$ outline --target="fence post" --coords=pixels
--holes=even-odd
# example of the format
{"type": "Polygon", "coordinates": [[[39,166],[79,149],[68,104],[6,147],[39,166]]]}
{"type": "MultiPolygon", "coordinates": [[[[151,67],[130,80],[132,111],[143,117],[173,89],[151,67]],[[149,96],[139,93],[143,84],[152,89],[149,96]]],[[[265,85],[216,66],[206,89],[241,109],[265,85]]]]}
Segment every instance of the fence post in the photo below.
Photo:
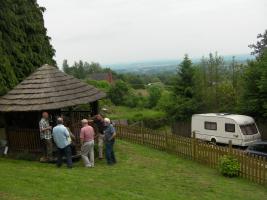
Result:
{"type": "Polygon", "coordinates": [[[232,141],[233,140],[229,140],[228,149],[229,147],[228,151],[229,149],[228,153],[229,151],[229,156],[232,156],[233,154],[232,141]]]}
{"type": "Polygon", "coordinates": [[[196,134],[194,130],[193,132],[192,147],[192,156],[193,160],[196,160],[196,147],[197,143],[196,138],[196,134]]]}
{"type": "Polygon", "coordinates": [[[141,127],[140,131],[141,129],[142,141],[143,146],[145,143],[145,137],[143,127],[143,121],[141,121],[141,127]]]}
{"type": "Polygon", "coordinates": [[[168,141],[168,134],[166,128],[165,129],[165,149],[168,153],[169,146],[168,141]]]}

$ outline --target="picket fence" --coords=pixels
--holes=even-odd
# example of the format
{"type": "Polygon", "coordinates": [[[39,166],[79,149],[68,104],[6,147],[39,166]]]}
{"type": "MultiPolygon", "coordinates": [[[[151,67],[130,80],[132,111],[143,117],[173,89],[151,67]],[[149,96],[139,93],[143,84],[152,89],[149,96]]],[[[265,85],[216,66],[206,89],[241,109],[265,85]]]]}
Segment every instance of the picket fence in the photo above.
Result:
{"type": "Polygon", "coordinates": [[[251,155],[246,154],[243,150],[233,148],[230,140],[228,146],[224,146],[212,145],[199,140],[194,137],[190,138],[180,136],[149,129],[142,127],[134,127],[130,126],[116,125],[117,134],[118,138],[124,140],[134,143],[141,144],[147,146],[170,153],[187,158],[209,166],[213,168],[218,168],[219,161],[222,156],[226,155],[230,155],[236,158],[239,162],[241,167],[240,170],[240,176],[254,182],[261,184],[267,184],[267,159],[259,156],[251,155]]]}

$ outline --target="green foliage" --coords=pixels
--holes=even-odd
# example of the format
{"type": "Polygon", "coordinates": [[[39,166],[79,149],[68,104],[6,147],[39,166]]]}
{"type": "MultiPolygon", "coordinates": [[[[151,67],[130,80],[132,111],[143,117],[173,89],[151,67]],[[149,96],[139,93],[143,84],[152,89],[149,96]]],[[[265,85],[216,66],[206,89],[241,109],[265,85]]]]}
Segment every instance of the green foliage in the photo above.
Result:
{"type": "Polygon", "coordinates": [[[89,79],[85,81],[87,82],[85,83],[89,83],[87,84],[92,85],[99,89],[103,90],[103,91],[107,92],[111,89],[111,85],[106,81],[104,80],[98,81],[89,79]]]}
{"type": "Polygon", "coordinates": [[[197,113],[197,111],[199,108],[199,103],[196,99],[192,98],[188,98],[181,96],[176,96],[175,99],[174,103],[168,112],[169,116],[176,120],[181,121],[185,121],[191,118],[191,116],[195,113],[197,113]]]}
{"type": "Polygon", "coordinates": [[[240,105],[240,108],[242,112],[247,113],[253,116],[260,118],[267,117],[267,62],[267,51],[266,49],[264,53],[263,53],[261,58],[254,61],[249,62],[248,65],[247,69],[245,71],[243,78],[243,84],[244,88],[240,105]]]}
{"type": "Polygon", "coordinates": [[[189,55],[185,55],[184,59],[179,66],[177,75],[177,79],[175,87],[175,93],[176,95],[185,97],[192,98],[193,96],[193,88],[194,84],[193,79],[193,70],[192,63],[188,56],[189,55]]]}
{"type": "Polygon", "coordinates": [[[141,108],[131,108],[124,106],[111,106],[108,108],[112,110],[107,115],[107,116],[113,119],[127,119],[130,123],[134,122],[147,121],[145,122],[152,121],[157,121],[165,117],[165,113],[161,111],[151,109],[141,108]]]}
{"type": "Polygon", "coordinates": [[[115,105],[124,105],[126,100],[130,93],[130,88],[127,83],[124,82],[124,81],[118,80],[120,81],[116,81],[114,85],[112,85],[108,93],[108,96],[115,105]]]}
{"type": "Polygon", "coordinates": [[[179,66],[176,81],[176,85],[174,85],[174,87],[173,94],[169,97],[172,97],[165,107],[166,111],[170,117],[176,120],[186,120],[190,118],[191,118],[192,114],[196,113],[199,107],[199,104],[194,90],[195,86],[194,79],[194,69],[191,61],[187,55],[185,55],[184,59],[179,66]]]}
{"type": "Polygon", "coordinates": [[[156,106],[158,103],[161,97],[162,93],[162,89],[160,87],[156,86],[155,86],[151,85],[153,86],[148,87],[148,91],[149,95],[148,100],[148,108],[152,108],[156,107],[156,106]]]}
{"type": "Polygon", "coordinates": [[[12,68],[9,61],[8,61],[7,57],[1,56],[0,54],[0,96],[4,94],[8,91],[8,89],[12,88],[16,85],[18,81],[13,69],[12,68]]]}
{"type": "Polygon", "coordinates": [[[145,88],[146,80],[145,82],[145,77],[141,75],[131,74],[126,74],[123,76],[123,80],[127,82],[135,89],[143,89],[145,88]]]}
{"type": "Polygon", "coordinates": [[[159,110],[164,110],[164,111],[172,109],[172,105],[176,102],[172,102],[174,101],[174,99],[171,92],[167,91],[168,90],[163,90],[163,91],[159,100],[158,101],[156,108],[159,110]]]}
{"type": "Polygon", "coordinates": [[[240,169],[240,165],[238,161],[238,160],[231,156],[226,156],[226,155],[222,157],[221,156],[219,163],[219,169],[220,173],[224,176],[231,177],[235,177],[239,176],[240,169]]]}
{"type": "Polygon", "coordinates": [[[111,69],[107,68],[102,68],[102,66],[98,63],[93,62],[89,63],[88,62],[84,62],[81,60],[78,62],[73,62],[75,63],[71,66],[69,66],[68,61],[65,59],[63,62],[62,67],[64,72],[75,77],[79,79],[87,79],[90,74],[97,73],[109,72],[114,73],[111,69]]]}
{"type": "Polygon", "coordinates": [[[262,34],[258,34],[257,38],[260,39],[256,44],[252,44],[248,46],[253,49],[252,55],[256,55],[258,59],[261,59],[262,58],[264,53],[267,49],[267,30],[264,30],[266,31],[262,34]]]}
{"type": "Polygon", "coordinates": [[[219,112],[223,112],[227,113],[227,112],[235,110],[236,105],[235,100],[235,93],[234,88],[232,83],[228,81],[224,81],[218,85],[217,90],[219,98],[218,105],[218,110],[219,112]]]}
{"type": "Polygon", "coordinates": [[[29,0],[6,0],[0,2],[0,76],[0,94],[3,94],[13,87],[31,73],[38,67],[46,63],[49,64],[55,64],[53,57],[55,52],[50,43],[50,39],[46,34],[47,32],[44,26],[43,16],[44,8],[39,6],[36,0],[27,1],[29,0]]]}

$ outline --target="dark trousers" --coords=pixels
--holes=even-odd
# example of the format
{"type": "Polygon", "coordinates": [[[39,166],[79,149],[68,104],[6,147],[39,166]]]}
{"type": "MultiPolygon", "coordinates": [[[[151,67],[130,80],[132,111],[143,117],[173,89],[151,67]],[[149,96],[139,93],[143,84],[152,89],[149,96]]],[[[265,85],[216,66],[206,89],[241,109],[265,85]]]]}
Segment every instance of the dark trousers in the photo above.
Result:
{"type": "Polygon", "coordinates": [[[113,148],[115,141],[114,140],[106,142],[106,155],[107,163],[110,164],[115,164],[116,162],[116,160],[113,148]]]}
{"type": "Polygon", "coordinates": [[[42,151],[43,149],[43,154],[45,157],[50,159],[52,157],[53,147],[52,139],[42,139],[41,142],[43,148],[42,151]]]}
{"type": "Polygon", "coordinates": [[[65,156],[67,165],[70,169],[72,166],[72,157],[71,146],[69,145],[67,146],[66,147],[61,149],[62,148],[58,148],[57,157],[57,166],[60,167],[61,167],[61,166],[63,162],[63,156],[65,156]]]}

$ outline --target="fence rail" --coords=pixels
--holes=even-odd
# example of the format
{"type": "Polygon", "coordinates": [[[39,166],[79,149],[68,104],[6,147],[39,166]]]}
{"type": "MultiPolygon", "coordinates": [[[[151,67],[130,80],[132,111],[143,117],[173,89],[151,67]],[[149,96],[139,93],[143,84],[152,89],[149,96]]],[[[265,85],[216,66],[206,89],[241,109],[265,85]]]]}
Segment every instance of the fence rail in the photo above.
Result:
{"type": "Polygon", "coordinates": [[[261,184],[267,184],[267,162],[265,158],[257,156],[251,155],[247,155],[244,151],[237,149],[233,149],[231,143],[228,147],[212,145],[206,143],[195,138],[190,138],[164,133],[157,131],[141,127],[132,127],[128,126],[116,125],[118,138],[129,141],[135,143],[144,145],[160,150],[166,151],[198,162],[210,166],[208,167],[217,168],[219,163],[220,158],[225,155],[230,155],[236,158],[239,162],[241,167],[240,170],[240,176],[254,182],[261,184]]]}
{"type": "Polygon", "coordinates": [[[7,138],[8,136],[8,145],[12,151],[19,152],[26,151],[34,153],[40,152],[41,150],[41,144],[39,130],[37,129],[24,129],[14,128],[10,128],[9,130],[8,128],[8,133],[7,138]]]}

